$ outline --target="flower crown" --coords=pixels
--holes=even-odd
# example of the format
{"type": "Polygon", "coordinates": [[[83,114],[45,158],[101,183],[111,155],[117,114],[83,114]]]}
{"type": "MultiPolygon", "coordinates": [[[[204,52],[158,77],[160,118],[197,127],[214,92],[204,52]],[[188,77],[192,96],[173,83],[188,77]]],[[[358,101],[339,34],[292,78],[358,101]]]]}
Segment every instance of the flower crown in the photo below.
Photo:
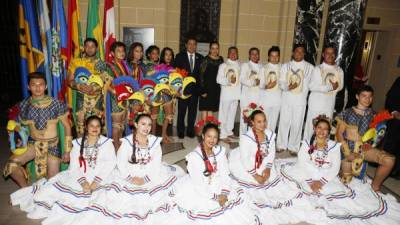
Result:
{"type": "Polygon", "coordinates": [[[328,121],[329,125],[332,126],[332,122],[331,119],[324,114],[320,114],[322,115],[319,115],[312,120],[313,126],[316,127],[318,122],[321,120],[325,120],[328,121]]]}
{"type": "Polygon", "coordinates": [[[254,111],[258,110],[264,112],[264,110],[262,106],[258,105],[255,103],[250,103],[243,111],[243,118],[245,123],[249,123],[250,119],[250,117],[253,113],[254,111]]]}
{"type": "Polygon", "coordinates": [[[219,122],[214,116],[208,116],[203,120],[201,120],[196,123],[195,128],[196,133],[199,137],[201,135],[203,127],[208,124],[213,124],[217,126],[219,129],[220,124],[220,120],[219,122]]]}

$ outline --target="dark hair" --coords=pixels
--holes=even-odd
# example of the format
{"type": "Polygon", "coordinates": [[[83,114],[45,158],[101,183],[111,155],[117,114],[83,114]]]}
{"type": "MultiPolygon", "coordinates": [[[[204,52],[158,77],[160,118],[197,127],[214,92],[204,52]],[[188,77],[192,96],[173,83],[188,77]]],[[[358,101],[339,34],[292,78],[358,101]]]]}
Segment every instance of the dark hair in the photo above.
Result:
{"type": "Polygon", "coordinates": [[[175,58],[174,53],[174,52],[171,48],[167,47],[164,47],[161,52],[160,57],[160,63],[164,64],[166,63],[164,57],[165,59],[165,55],[167,51],[170,51],[172,55],[172,59],[171,64],[173,64],[175,58]]]}
{"type": "MultiPolygon", "coordinates": [[[[134,50],[136,47],[140,47],[142,50],[143,52],[144,48],[142,44],[143,43],[137,42],[133,42],[129,47],[127,59],[128,62],[131,62],[133,59],[134,50]]],[[[140,60],[142,60],[141,58],[140,60]]]]}
{"type": "Polygon", "coordinates": [[[301,43],[296,43],[298,44],[294,44],[293,47],[292,52],[293,52],[298,48],[304,48],[302,49],[306,50],[306,48],[305,44],[301,43]]]}
{"type": "Polygon", "coordinates": [[[185,43],[186,45],[190,40],[194,40],[197,44],[197,40],[195,36],[188,36],[185,43]]]}
{"type": "Polygon", "coordinates": [[[79,162],[83,161],[84,159],[83,157],[84,143],[86,140],[88,133],[88,127],[89,123],[93,121],[93,120],[97,120],[99,122],[100,126],[100,128],[102,127],[102,123],[101,119],[97,116],[95,115],[91,115],[93,116],[89,116],[85,121],[84,133],[83,134],[80,145],[80,151],[79,162]]]}
{"type": "Polygon", "coordinates": [[[44,81],[47,86],[47,82],[45,74],[41,72],[31,72],[33,73],[29,73],[28,78],[28,84],[30,83],[31,79],[40,79],[44,80],[44,81]]]}
{"type": "Polygon", "coordinates": [[[359,95],[363,92],[369,92],[373,94],[374,94],[374,89],[369,85],[365,85],[363,86],[358,89],[357,90],[356,95],[359,95]]]}
{"type": "Polygon", "coordinates": [[[211,49],[212,45],[215,44],[219,47],[220,46],[218,41],[211,41],[209,44],[209,49],[211,49]]]}
{"type": "MultiPolygon", "coordinates": [[[[207,165],[207,161],[209,162],[208,156],[207,155],[205,151],[203,141],[204,141],[202,137],[201,140],[200,146],[203,159],[205,166],[205,170],[203,173],[206,177],[210,176],[211,172],[208,168],[207,165]]],[[[208,123],[203,127],[202,131],[202,135],[205,135],[207,131],[211,129],[215,129],[216,130],[218,135],[218,139],[219,139],[220,133],[220,131],[217,125],[212,123],[208,123]]]]}
{"type": "Polygon", "coordinates": [[[89,38],[91,37],[87,38],[84,40],[84,45],[86,45],[86,43],[91,42],[93,42],[95,45],[97,49],[98,45],[98,41],[94,38],[89,38]]]}
{"type": "Polygon", "coordinates": [[[337,52],[337,48],[336,45],[332,43],[330,43],[326,44],[323,48],[323,52],[322,50],[323,53],[326,49],[330,48],[334,49],[335,53],[336,56],[337,52]]]}
{"type": "Polygon", "coordinates": [[[126,48],[126,46],[123,42],[117,41],[115,42],[113,42],[110,47],[111,52],[114,52],[115,53],[116,48],[121,47],[123,47],[125,52],[126,48]]]}
{"type": "Polygon", "coordinates": [[[228,48],[228,56],[229,58],[229,54],[232,50],[236,50],[237,54],[238,52],[238,48],[236,46],[232,46],[228,48]]]}
{"type": "MultiPolygon", "coordinates": [[[[132,164],[137,164],[136,155],[136,128],[134,128],[132,133],[133,137],[133,145],[132,143],[133,149],[132,154],[130,160],[128,162],[132,164]]],[[[148,114],[140,114],[135,118],[135,122],[138,123],[140,119],[146,117],[150,119],[151,121],[151,116],[148,114]]]]}
{"type": "Polygon", "coordinates": [[[270,56],[271,52],[278,52],[279,55],[280,53],[280,48],[277,46],[271,46],[273,47],[269,48],[268,52],[268,56],[270,56]]]}
{"type": "MultiPolygon", "coordinates": [[[[328,135],[330,134],[332,127],[330,123],[327,119],[323,118],[320,118],[315,122],[314,127],[316,127],[321,123],[326,123],[328,126],[328,135]]],[[[308,151],[309,154],[312,154],[314,151],[316,147],[315,145],[314,147],[314,142],[316,138],[315,130],[314,132],[310,139],[310,147],[308,151]]]]}
{"type": "Polygon", "coordinates": [[[254,110],[251,114],[249,118],[251,121],[254,121],[255,116],[258,114],[263,114],[265,117],[265,113],[263,111],[259,110],[254,110]]]}
{"type": "Polygon", "coordinates": [[[252,51],[255,51],[253,50],[257,51],[258,54],[260,54],[260,50],[256,47],[253,47],[249,49],[248,54],[250,55],[252,51]]]}
{"type": "Polygon", "coordinates": [[[160,53],[160,51],[159,47],[155,45],[153,45],[149,46],[146,50],[145,53],[147,60],[150,60],[150,56],[151,52],[155,50],[159,53],[160,53]]]}

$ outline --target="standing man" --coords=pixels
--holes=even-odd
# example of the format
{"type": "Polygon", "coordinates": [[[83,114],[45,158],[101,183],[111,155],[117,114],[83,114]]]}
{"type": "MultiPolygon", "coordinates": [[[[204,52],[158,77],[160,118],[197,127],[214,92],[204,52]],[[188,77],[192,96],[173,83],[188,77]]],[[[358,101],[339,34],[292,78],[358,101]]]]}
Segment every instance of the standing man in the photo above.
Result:
{"type": "Polygon", "coordinates": [[[20,155],[15,155],[11,156],[6,165],[3,173],[4,177],[10,176],[17,183],[19,187],[26,187],[28,183],[28,178],[23,166],[30,161],[34,159],[35,169],[35,176],[37,180],[43,177],[51,178],[59,172],[61,160],[64,162],[69,162],[69,153],[72,148],[72,143],[71,128],[68,117],[68,109],[66,104],[44,94],[47,88],[47,84],[44,73],[34,72],[29,75],[28,87],[32,96],[24,100],[19,105],[19,113],[16,121],[29,128],[29,137],[26,152],[20,155]],[[61,121],[65,131],[65,151],[63,155],[59,146],[59,138],[57,128],[59,120],[61,121]]]}
{"type": "Polygon", "coordinates": [[[268,128],[275,132],[277,124],[280,111],[281,103],[281,90],[279,87],[279,82],[281,66],[280,61],[280,50],[278,46],[272,46],[268,51],[268,62],[263,68],[261,78],[260,103],[263,108],[265,113],[267,117],[268,128]]]}
{"type": "Polygon", "coordinates": [[[384,149],[396,156],[396,163],[392,172],[393,176],[398,177],[400,174],[400,77],[398,77],[388,92],[386,96],[386,107],[393,116],[394,118],[388,121],[386,133],[384,143],[384,149]]]}
{"type": "Polygon", "coordinates": [[[327,117],[332,118],[335,105],[336,94],[343,89],[343,70],[337,65],[335,61],[336,57],[336,49],[333,45],[329,45],[324,48],[322,55],[324,60],[322,64],[316,66],[311,76],[311,80],[309,85],[311,93],[309,97],[308,104],[308,109],[306,122],[304,130],[304,139],[309,141],[313,133],[313,119],[320,115],[325,114],[327,117]]]}
{"type": "Polygon", "coordinates": [[[293,49],[292,60],[282,66],[279,84],[282,91],[282,102],[280,114],[280,121],[278,131],[277,143],[279,151],[288,150],[291,154],[296,155],[300,146],[302,130],[306,107],[306,103],[309,87],[309,83],[314,66],[304,60],[305,48],[303,44],[296,44],[293,49]]]}
{"type": "Polygon", "coordinates": [[[240,64],[238,60],[238,48],[233,46],[228,49],[228,58],[225,63],[221,64],[219,67],[217,78],[217,83],[221,85],[221,91],[218,118],[221,123],[221,129],[220,138],[226,142],[230,142],[229,138],[236,138],[233,133],[234,126],[236,113],[241,92],[241,87],[239,79],[240,69],[240,64]]]}
{"type": "Polygon", "coordinates": [[[100,74],[106,70],[106,64],[97,57],[96,54],[98,46],[98,42],[93,38],[87,38],[84,42],[84,48],[83,57],[73,59],[69,65],[67,81],[70,88],[76,91],[76,99],[73,106],[73,116],[78,137],[82,137],[84,130],[84,122],[86,118],[92,115],[95,115],[101,118],[104,118],[104,105],[103,99],[104,77],[100,77],[100,74]]]}
{"type": "Polygon", "coordinates": [[[259,104],[259,99],[260,81],[262,66],[259,62],[260,56],[260,51],[257,47],[253,47],[249,49],[249,62],[241,64],[240,77],[240,81],[242,85],[242,89],[240,101],[241,111],[240,130],[240,134],[246,133],[248,125],[244,121],[242,114],[244,109],[248,107],[250,103],[254,103],[259,104]]]}
{"type": "Polygon", "coordinates": [[[178,137],[183,140],[185,133],[185,124],[184,120],[187,112],[187,122],[186,135],[191,138],[195,137],[194,125],[195,123],[197,113],[198,97],[199,88],[198,84],[199,80],[200,66],[203,58],[200,54],[196,53],[197,45],[197,40],[193,37],[189,37],[186,41],[185,46],[186,50],[177,54],[174,64],[174,67],[184,69],[192,76],[196,79],[196,85],[190,98],[184,99],[179,98],[178,103],[178,112],[177,125],[178,137]]]}

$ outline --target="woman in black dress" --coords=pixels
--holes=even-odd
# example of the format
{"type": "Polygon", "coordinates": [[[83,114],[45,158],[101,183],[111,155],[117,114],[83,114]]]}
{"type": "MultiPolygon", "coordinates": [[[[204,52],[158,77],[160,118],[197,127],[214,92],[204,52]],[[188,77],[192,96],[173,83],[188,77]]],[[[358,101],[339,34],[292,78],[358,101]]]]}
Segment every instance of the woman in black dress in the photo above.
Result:
{"type": "Polygon", "coordinates": [[[200,67],[200,94],[201,96],[199,102],[199,110],[201,111],[202,119],[204,119],[208,116],[212,115],[213,112],[217,112],[219,108],[220,92],[220,85],[216,81],[216,79],[219,67],[223,62],[223,58],[219,54],[219,42],[210,42],[209,53],[205,58],[202,63],[200,67]]]}

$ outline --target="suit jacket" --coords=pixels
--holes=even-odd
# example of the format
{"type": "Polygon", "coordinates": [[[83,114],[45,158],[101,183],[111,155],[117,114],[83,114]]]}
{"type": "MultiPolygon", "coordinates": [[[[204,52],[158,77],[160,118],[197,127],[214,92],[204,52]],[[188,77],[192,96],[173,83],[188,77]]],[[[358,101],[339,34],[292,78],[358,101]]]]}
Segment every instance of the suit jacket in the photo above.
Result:
{"type": "Polygon", "coordinates": [[[198,95],[199,87],[199,82],[200,66],[203,60],[203,56],[198,53],[195,53],[195,63],[193,71],[191,73],[190,66],[189,58],[186,50],[182,52],[178,53],[175,58],[174,65],[175,68],[186,69],[184,70],[188,71],[189,75],[194,77],[196,80],[196,87],[197,93],[198,95]]]}
{"type": "Polygon", "coordinates": [[[389,110],[389,112],[397,111],[400,112],[400,77],[398,77],[395,81],[390,89],[387,94],[386,97],[385,107],[389,110]]]}

